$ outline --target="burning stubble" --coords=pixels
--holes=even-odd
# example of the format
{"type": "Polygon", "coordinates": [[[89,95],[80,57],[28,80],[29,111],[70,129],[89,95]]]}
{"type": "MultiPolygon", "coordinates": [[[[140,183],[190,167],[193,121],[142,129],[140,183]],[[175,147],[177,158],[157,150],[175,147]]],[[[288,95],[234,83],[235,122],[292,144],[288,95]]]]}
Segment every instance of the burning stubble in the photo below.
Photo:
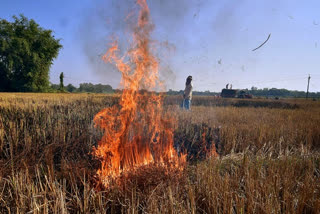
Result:
{"type": "Polygon", "coordinates": [[[121,74],[121,84],[124,89],[120,99],[119,107],[118,105],[100,111],[94,118],[94,123],[104,131],[104,135],[92,153],[101,161],[101,168],[96,172],[104,186],[108,186],[110,179],[115,179],[123,174],[149,164],[154,164],[166,167],[180,168],[184,166],[186,155],[179,156],[173,146],[173,128],[174,120],[170,116],[165,114],[162,109],[163,98],[160,94],[153,92],[161,87],[158,70],[159,66],[157,59],[152,53],[150,35],[155,26],[150,22],[150,14],[148,6],[145,0],[137,0],[139,8],[137,24],[132,27],[132,42],[128,51],[121,58],[119,55],[119,46],[117,41],[112,42],[109,49],[106,54],[102,57],[105,62],[114,64],[121,74]]]}

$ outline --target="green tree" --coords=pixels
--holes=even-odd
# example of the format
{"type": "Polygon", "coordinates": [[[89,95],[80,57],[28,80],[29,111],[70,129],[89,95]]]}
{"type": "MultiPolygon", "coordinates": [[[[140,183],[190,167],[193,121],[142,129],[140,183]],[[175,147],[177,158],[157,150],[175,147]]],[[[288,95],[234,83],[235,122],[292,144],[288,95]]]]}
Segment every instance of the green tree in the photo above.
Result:
{"type": "Polygon", "coordinates": [[[81,83],[79,88],[79,92],[83,92],[98,93],[113,93],[113,90],[111,86],[109,85],[95,84],[97,85],[90,83],[81,83]]]}
{"type": "Polygon", "coordinates": [[[76,92],[77,90],[77,88],[71,84],[69,84],[66,86],[66,90],[69,92],[76,92]]]}
{"type": "Polygon", "coordinates": [[[0,19],[0,91],[42,92],[47,90],[49,87],[49,70],[54,58],[56,58],[61,47],[60,40],[54,38],[51,30],[46,30],[42,28],[33,20],[30,20],[21,14],[20,17],[13,16],[14,21],[10,22],[4,19],[0,19]]]}
{"type": "Polygon", "coordinates": [[[53,89],[53,91],[58,91],[60,86],[58,85],[60,84],[52,84],[51,82],[51,89],[53,89]]]}
{"type": "Polygon", "coordinates": [[[61,72],[59,78],[60,78],[60,82],[59,89],[60,91],[64,91],[64,81],[63,83],[64,79],[64,75],[63,72],[61,72]]]}

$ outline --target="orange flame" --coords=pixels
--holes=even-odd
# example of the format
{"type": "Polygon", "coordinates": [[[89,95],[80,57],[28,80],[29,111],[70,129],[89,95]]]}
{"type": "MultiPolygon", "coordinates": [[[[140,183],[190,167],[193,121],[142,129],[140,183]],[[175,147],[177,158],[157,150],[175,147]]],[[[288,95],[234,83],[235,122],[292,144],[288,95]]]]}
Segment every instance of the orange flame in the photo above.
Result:
{"type": "Polygon", "coordinates": [[[163,100],[161,96],[153,91],[162,86],[159,79],[158,66],[158,62],[156,58],[152,53],[150,49],[150,34],[153,30],[153,26],[150,22],[150,12],[146,0],[138,0],[137,3],[140,7],[137,26],[134,27],[133,38],[131,48],[123,58],[118,57],[119,50],[117,41],[113,42],[107,53],[103,56],[103,60],[107,63],[114,63],[122,75],[121,82],[124,89],[120,99],[119,106],[114,106],[100,111],[94,118],[95,124],[103,130],[104,134],[98,145],[93,151],[94,156],[101,160],[101,167],[97,172],[103,184],[107,187],[110,179],[116,178],[125,172],[150,163],[165,165],[169,167],[182,167],[186,160],[186,155],[178,155],[173,146],[173,121],[169,116],[163,112],[162,106],[163,100]],[[124,59],[130,59],[125,63],[124,59]]]}
{"type": "MultiPolygon", "coordinates": [[[[212,141],[210,146],[208,150],[207,146],[208,142],[207,143],[206,136],[208,130],[205,127],[202,133],[202,144],[201,146],[204,151],[206,155],[206,158],[215,158],[219,157],[219,154],[217,153],[214,141],[212,141]]],[[[201,152],[201,151],[202,150],[198,151],[201,152]]]]}

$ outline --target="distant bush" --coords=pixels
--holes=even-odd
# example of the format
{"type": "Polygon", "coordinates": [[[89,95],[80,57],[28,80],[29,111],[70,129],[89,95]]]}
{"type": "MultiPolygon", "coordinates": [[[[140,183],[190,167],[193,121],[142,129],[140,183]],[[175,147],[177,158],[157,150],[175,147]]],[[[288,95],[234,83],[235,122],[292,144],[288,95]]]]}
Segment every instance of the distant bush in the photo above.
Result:
{"type": "Polygon", "coordinates": [[[88,93],[114,93],[114,91],[110,85],[97,84],[87,83],[81,83],[79,87],[80,88],[78,88],[71,84],[68,84],[66,87],[65,86],[63,91],[61,90],[61,86],[57,84],[51,84],[51,88],[53,92],[71,92],[71,93],[75,92],[88,93]]]}

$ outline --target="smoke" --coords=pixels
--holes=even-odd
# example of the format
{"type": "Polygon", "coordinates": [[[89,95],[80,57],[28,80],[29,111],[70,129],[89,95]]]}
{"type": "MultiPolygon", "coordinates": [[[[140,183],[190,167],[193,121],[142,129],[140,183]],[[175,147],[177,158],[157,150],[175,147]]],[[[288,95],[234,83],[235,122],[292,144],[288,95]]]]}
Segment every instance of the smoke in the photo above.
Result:
{"type": "MultiPolygon", "coordinates": [[[[238,24],[237,17],[233,16],[235,9],[245,0],[237,1],[225,1],[219,0],[215,1],[205,0],[153,0],[148,2],[151,13],[151,18],[155,26],[155,30],[152,35],[156,47],[154,51],[160,62],[160,78],[167,84],[167,89],[171,88],[175,88],[177,76],[187,70],[191,74],[188,70],[195,64],[191,59],[193,54],[202,59],[202,63],[213,62],[217,62],[218,59],[213,59],[212,56],[216,48],[213,44],[217,41],[227,44],[231,41],[235,35],[234,30],[238,24]],[[219,4],[223,5],[216,13],[212,13],[212,16],[206,17],[202,14],[209,6],[214,7],[219,4]],[[201,35],[200,22],[206,19],[207,24],[205,31],[207,35],[197,36],[198,32],[201,35]],[[213,41],[203,41],[204,36],[206,38],[211,37],[213,41]],[[199,54],[207,55],[204,57],[199,56],[199,54]]],[[[128,48],[130,41],[133,23],[138,19],[135,18],[138,7],[135,0],[97,0],[91,8],[87,8],[83,16],[82,24],[79,29],[79,38],[81,45],[94,73],[106,84],[110,84],[114,87],[118,87],[120,80],[120,74],[113,65],[105,64],[101,59],[102,55],[106,52],[111,41],[115,38],[119,41],[119,47],[124,53],[128,48]]]]}
{"type": "MultiPolygon", "coordinates": [[[[99,76],[102,81],[115,87],[117,87],[120,80],[120,74],[113,65],[105,64],[101,59],[112,39],[117,39],[121,50],[125,52],[131,37],[130,33],[133,29],[131,28],[136,20],[137,5],[135,4],[135,0],[100,0],[95,2],[92,7],[84,11],[83,20],[79,30],[78,36],[80,43],[94,74],[99,76]]],[[[195,1],[191,1],[191,3],[187,3],[183,0],[158,0],[154,1],[150,1],[149,5],[152,19],[158,30],[154,33],[158,35],[154,39],[160,41],[155,43],[158,46],[156,50],[156,56],[161,59],[160,66],[160,78],[173,87],[176,78],[170,66],[170,59],[175,48],[174,44],[170,43],[169,39],[175,36],[169,34],[173,26],[177,30],[176,34],[179,34],[179,29],[182,24],[184,19],[196,3],[197,6],[201,0],[195,1]],[[159,33],[158,29],[165,33],[159,33]]]]}
{"type": "Polygon", "coordinates": [[[98,76],[105,84],[110,84],[115,88],[119,86],[120,79],[121,75],[115,68],[113,65],[104,63],[102,57],[108,49],[108,45],[115,39],[119,40],[120,49],[124,51],[125,44],[127,43],[123,34],[127,31],[125,19],[134,5],[132,1],[126,0],[119,1],[111,0],[113,1],[100,0],[95,2],[91,8],[87,8],[84,12],[82,23],[79,29],[79,39],[84,53],[94,74],[98,76]]]}

